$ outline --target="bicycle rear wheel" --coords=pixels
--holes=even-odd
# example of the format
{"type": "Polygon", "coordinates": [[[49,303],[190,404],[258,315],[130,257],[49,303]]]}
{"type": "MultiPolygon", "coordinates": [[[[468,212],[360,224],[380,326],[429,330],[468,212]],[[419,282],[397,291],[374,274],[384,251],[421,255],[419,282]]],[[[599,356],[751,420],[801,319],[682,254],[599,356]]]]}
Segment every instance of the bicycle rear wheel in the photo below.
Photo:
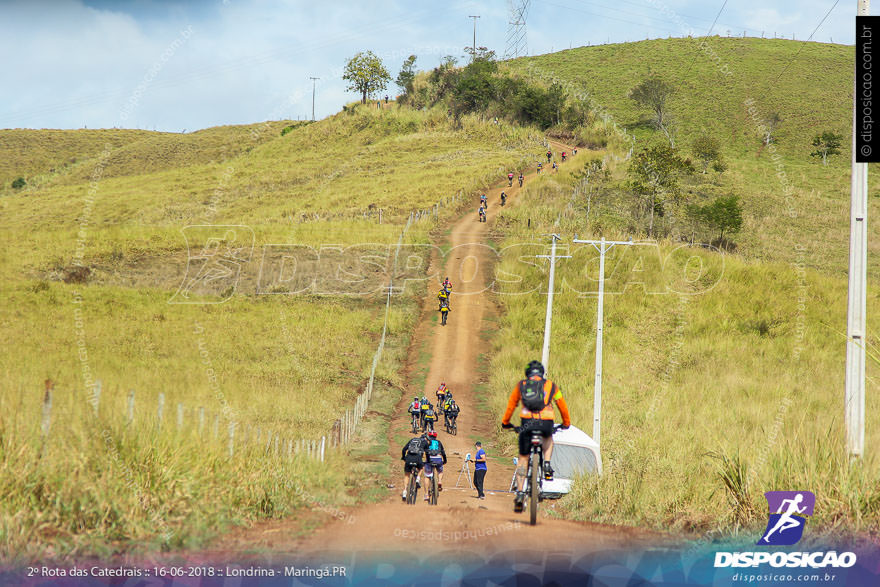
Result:
{"type": "Polygon", "coordinates": [[[416,503],[417,493],[417,471],[413,471],[410,476],[410,480],[407,491],[407,502],[405,503],[412,505],[416,503]]]}
{"type": "Polygon", "coordinates": [[[436,506],[438,502],[437,472],[435,470],[431,478],[432,479],[431,486],[429,504],[436,506]]]}
{"type": "Polygon", "coordinates": [[[531,475],[530,482],[529,509],[530,525],[536,525],[539,499],[540,485],[539,475],[540,463],[536,453],[533,452],[530,457],[530,471],[531,475]]]}

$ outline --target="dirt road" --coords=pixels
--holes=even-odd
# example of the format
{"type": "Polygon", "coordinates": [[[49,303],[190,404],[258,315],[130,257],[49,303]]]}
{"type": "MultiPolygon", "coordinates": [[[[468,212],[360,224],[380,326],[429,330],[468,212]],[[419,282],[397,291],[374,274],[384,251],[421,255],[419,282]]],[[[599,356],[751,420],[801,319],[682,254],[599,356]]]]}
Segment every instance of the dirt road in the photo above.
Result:
{"type": "MultiPolygon", "coordinates": [[[[350,509],[345,519],[332,520],[305,537],[293,538],[282,527],[263,526],[239,533],[232,543],[227,541],[223,550],[243,551],[255,548],[320,558],[331,552],[347,552],[366,556],[426,549],[434,555],[448,555],[456,559],[476,553],[487,556],[532,544],[552,545],[553,552],[577,555],[597,550],[634,545],[657,536],[637,529],[559,520],[547,514],[554,502],[543,501],[537,527],[528,526],[528,513],[513,513],[513,495],[507,492],[513,472],[512,460],[491,460],[485,485],[487,497],[480,501],[465,479],[456,487],[466,453],[474,453],[473,439],[480,438],[490,457],[497,457],[493,450],[494,421],[479,415],[475,385],[484,378],[477,360],[486,351],[482,337],[492,324],[486,320],[499,313],[491,294],[484,291],[494,270],[485,245],[496,216],[504,209],[500,205],[500,191],[508,193],[507,206],[515,206],[519,189],[516,179],[509,189],[506,180],[488,191],[488,222],[477,222],[478,199],[475,195],[472,210],[453,224],[448,242],[451,252],[445,259],[434,259],[436,274],[449,277],[453,284],[449,322],[444,328],[434,317],[437,313],[436,294],[440,283],[427,283],[421,319],[409,351],[408,388],[398,406],[389,431],[392,470],[388,472],[392,485],[384,502],[350,509]],[[420,491],[419,502],[413,507],[402,502],[402,468],[399,439],[412,437],[406,408],[413,395],[427,395],[434,403],[436,386],[445,380],[461,408],[458,436],[447,435],[442,425],[436,428],[449,456],[438,506],[429,506],[420,491]],[[427,347],[431,359],[424,387],[412,387],[419,358],[427,347]]],[[[525,175],[526,186],[536,176],[534,171],[525,175]]],[[[563,150],[561,145],[553,144],[554,151],[563,150]]]]}
{"type": "MultiPolygon", "coordinates": [[[[512,494],[507,492],[513,472],[513,464],[490,460],[486,482],[487,498],[480,501],[464,479],[455,487],[466,453],[474,453],[473,438],[481,439],[491,457],[493,423],[478,415],[478,398],[473,387],[484,377],[479,371],[478,359],[486,349],[481,336],[491,325],[486,321],[498,313],[490,294],[484,291],[492,274],[492,259],[487,256],[488,234],[496,216],[504,209],[500,205],[500,191],[508,193],[507,206],[515,205],[519,188],[515,179],[512,189],[503,183],[488,191],[488,222],[480,223],[477,219],[478,200],[475,196],[473,210],[454,223],[448,243],[453,253],[440,260],[439,275],[449,277],[453,285],[448,325],[444,327],[431,318],[438,308],[434,302],[439,283],[429,283],[425,292],[427,302],[410,351],[410,363],[414,365],[426,340],[430,351],[430,365],[423,389],[411,388],[405,393],[389,431],[394,472],[387,502],[358,508],[353,514],[353,523],[338,521],[327,525],[301,542],[297,551],[318,553],[328,550],[354,550],[360,552],[428,547],[433,553],[447,553],[454,556],[477,549],[484,554],[521,547],[526,539],[554,545],[554,550],[570,548],[572,552],[632,544],[645,534],[638,530],[552,519],[546,512],[553,502],[544,502],[537,527],[529,527],[527,513],[515,514],[512,508],[512,494]],[[408,506],[401,501],[402,484],[400,447],[393,439],[411,436],[406,406],[414,395],[427,395],[434,403],[436,387],[445,380],[461,408],[458,436],[449,435],[438,425],[438,433],[449,457],[438,507],[429,506],[419,495],[419,504],[408,506]]],[[[533,172],[526,175],[526,184],[536,176],[533,172]]]]}

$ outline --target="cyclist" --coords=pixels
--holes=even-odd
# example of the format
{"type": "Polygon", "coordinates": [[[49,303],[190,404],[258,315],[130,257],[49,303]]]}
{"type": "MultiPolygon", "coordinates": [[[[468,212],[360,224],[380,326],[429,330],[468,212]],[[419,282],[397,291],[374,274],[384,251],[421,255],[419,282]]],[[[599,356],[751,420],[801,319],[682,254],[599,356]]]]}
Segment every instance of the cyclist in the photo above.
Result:
{"type": "Polygon", "coordinates": [[[407,489],[411,474],[416,474],[417,487],[421,487],[419,479],[424,460],[428,446],[428,440],[423,436],[417,436],[408,441],[403,447],[401,460],[404,460],[404,478],[402,498],[405,502],[407,489]]]}
{"type": "Polygon", "coordinates": [[[509,187],[512,187],[512,183],[514,178],[514,174],[511,172],[509,172],[507,176],[509,183],[509,187]]]}
{"type": "Polygon", "coordinates": [[[573,148],[573,155],[577,155],[578,150],[575,146],[575,148],[573,148]]]}
{"type": "Polygon", "coordinates": [[[444,411],[445,421],[450,424],[454,423],[460,412],[460,408],[455,402],[454,400],[450,400],[444,407],[444,411]]]}
{"type": "Polygon", "coordinates": [[[518,177],[519,187],[522,187],[524,179],[523,175],[521,172],[518,177]]]}
{"type": "Polygon", "coordinates": [[[420,425],[424,430],[425,422],[425,412],[427,411],[429,404],[426,396],[422,395],[420,403],[420,425]]]}
{"type": "MultiPolygon", "coordinates": [[[[438,490],[442,492],[443,465],[447,463],[447,457],[443,445],[437,438],[437,432],[432,429],[428,433],[426,457],[426,461],[424,466],[426,479],[430,479],[435,469],[438,474],[438,490]]],[[[429,499],[426,490],[425,501],[429,499]]]]}
{"type": "Polygon", "coordinates": [[[452,285],[448,277],[446,277],[442,285],[442,288],[446,290],[447,294],[451,293],[452,285]]]}
{"type": "Polygon", "coordinates": [[[547,162],[549,163],[551,162],[552,156],[552,151],[548,149],[547,154],[546,152],[547,162]]]}
{"type": "Polygon", "coordinates": [[[506,193],[502,191],[500,196],[501,202],[501,206],[505,206],[507,197],[506,193]]]}
{"type": "Polygon", "coordinates": [[[441,407],[444,411],[445,411],[450,404],[454,403],[453,396],[451,390],[447,391],[447,392],[445,400],[441,407]]]}
{"type": "Polygon", "coordinates": [[[552,403],[555,402],[562,417],[562,428],[568,428],[571,423],[567,405],[558,386],[553,382],[544,378],[544,366],[538,361],[533,360],[525,368],[526,378],[517,383],[509,397],[507,407],[502,419],[502,428],[513,428],[510,419],[518,404],[522,403],[520,432],[519,437],[519,457],[517,467],[517,492],[514,503],[514,511],[518,513],[523,510],[524,493],[523,488],[526,477],[530,450],[531,431],[538,430],[543,437],[544,479],[553,480],[553,471],[551,464],[553,445],[552,438],[555,416],[552,403]]]}
{"type": "Polygon", "coordinates": [[[564,163],[566,161],[566,157],[567,157],[566,151],[562,151],[561,154],[561,159],[564,163]]]}
{"type": "Polygon", "coordinates": [[[438,293],[438,301],[441,310],[444,307],[444,301],[448,307],[449,299],[449,292],[445,289],[440,289],[438,293]]]}
{"type": "Polygon", "coordinates": [[[540,161],[537,166],[537,172],[539,175],[542,170],[542,167],[543,165],[540,161]]]}
{"type": "Polygon", "coordinates": [[[552,164],[552,168],[554,172],[559,170],[556,162],[554,161],[552,164]]]}
{"type": "Polygon", "coordinates": [[[427,410],[423,411],[424,417],[424,428],[427,433],[427,431],[434,432],[434,423],[438,420],[437,415],[432,405],[429,402],[427,405],[427,410]]]}
{"type": "Polygon", "coordinates": [[[480,199],[481,207],[488,208],[487,196],[483,193],[480,197],[480,199]]]}
{"type": "Polygon", "coordinates": [[[449,305],[448,297],[440,300],[440,304],[439,311],[441,314],[441,325],[445,326],[448,317],[448,313],[451,309],[449,305]]]}
{"type": "Polygon", "coordinates": [[[438,402],[438,406],[442,406],[446,396],[448,390],[447,386],[445,382],[441,382],[436,391],[437,400],[438,402]]]}
{"type": "Polygon", "coordinates": [[[418,397],[416,396],[410,404],[407,411],[411,416],[414,425],[418,425],[418,420],[420,417],[420,402],[418,397]]]}
{"type": "Polygon", "coordinates": [[[485,222],[486,218],[486,212],[484,207],[481,203],[479,210],[478,211],[479,217],[479,221],[481,222],[485,222]]]}

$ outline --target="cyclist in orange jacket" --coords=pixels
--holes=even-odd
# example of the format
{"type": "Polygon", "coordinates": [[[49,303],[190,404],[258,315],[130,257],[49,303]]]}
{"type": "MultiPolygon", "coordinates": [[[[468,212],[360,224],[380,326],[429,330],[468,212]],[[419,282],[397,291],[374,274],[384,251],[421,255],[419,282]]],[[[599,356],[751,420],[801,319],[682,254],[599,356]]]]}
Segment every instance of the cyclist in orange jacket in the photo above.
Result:
{"type": "Polygon", "coordinates": [[[552,437],[555,417],[553,402],[558,407],[564,429],[571,425],[569,410],[558,386],[553,382],[544,378],[545,369],[539,361],[532,360],[525,369],[526,378],[517,383],[509,397],[507,407],[502,419],[502,428],[513,428],[510,420],[519,403],[523,404],[520,413],[521,422],[519,438],[519,456],[517,466],[517,495],[515,499],[515,511],[521,511],[524,497],[523,487],[527,474],[531,434],[534,429],[540,431],[544,439],[542,447],[544,458],[544,478],[551,481],[554,473],[551,464],[553,445],[552,437]],[[534,387],[538,385],[543,392],[543,397],[538,406],[527,407],[523,395],[527,386],[534,387]]]}

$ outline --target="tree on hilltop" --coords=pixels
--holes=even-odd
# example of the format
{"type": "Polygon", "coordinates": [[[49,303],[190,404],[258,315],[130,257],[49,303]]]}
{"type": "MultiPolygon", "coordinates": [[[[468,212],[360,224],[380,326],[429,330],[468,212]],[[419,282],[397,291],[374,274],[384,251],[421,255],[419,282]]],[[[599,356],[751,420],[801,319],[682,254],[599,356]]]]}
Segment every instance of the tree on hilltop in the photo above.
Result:
{"type": "Polygon", "coordinates": [[[398,75],[395,82],[406,95],[412,92],[412,85],[415,78],[415,63],[417,59],[415,55],[410,55],[404,62],[398,75]]]}
{"type": "Polygon", "coordinates": [[[349,82],[347,90],[362,93],[362,103],[366,103],[368,97],[379,91],[385,90],[391,77],[380,58],[371,52],[371,51],[358,53],[347,62],[342,78],[349,82]]]}

